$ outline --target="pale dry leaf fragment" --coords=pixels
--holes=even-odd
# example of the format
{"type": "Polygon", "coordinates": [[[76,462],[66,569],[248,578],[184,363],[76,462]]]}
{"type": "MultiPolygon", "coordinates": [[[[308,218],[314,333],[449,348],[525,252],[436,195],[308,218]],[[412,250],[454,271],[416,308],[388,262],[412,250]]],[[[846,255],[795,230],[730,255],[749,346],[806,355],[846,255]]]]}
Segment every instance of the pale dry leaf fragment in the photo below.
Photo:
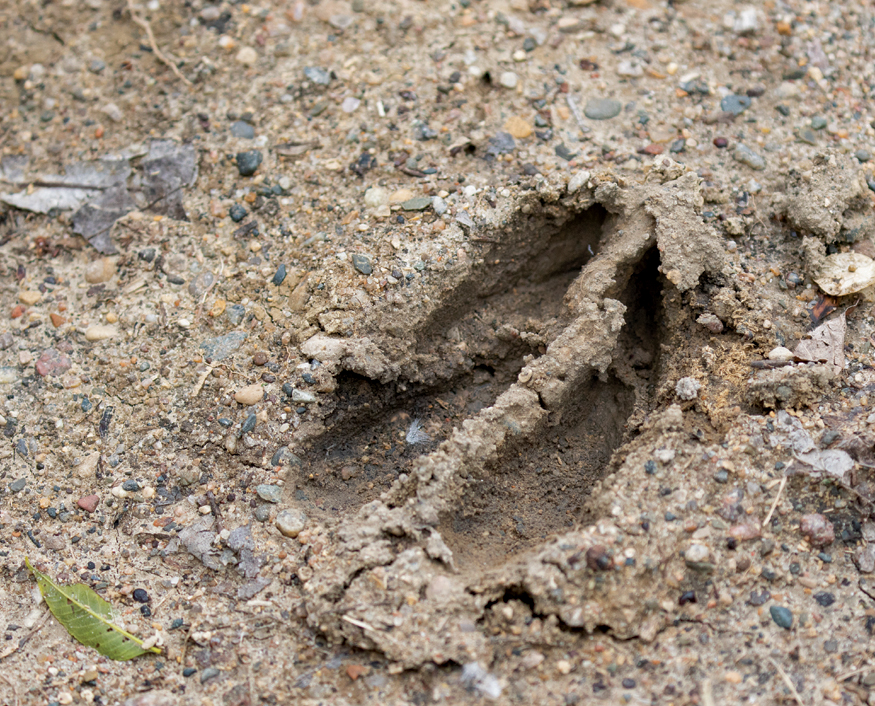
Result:
{"type": "Polygon", "coordinates": [[[818,274],[813,279],[824,292],[833,296],[843,296],[861,291],[875,284],[875,260],[856,252],[834,254],[826,257],[818,274]]]}
{"type": "Polygon", "coordinates": [[[846,329],[845,312],[838,316],[825,322],[810,333],[810,338],[802,340],[794,350],[794,355],[803,361],[816,362],[825,362],[834,366],[838,370],[842,370],[845,364],[844,353],[844,344],[846,329]]]}
{"type": "Polygon", "coordinates": [[[826,450],[817,450],[797,455],[798,460],[811,468],[809,474],[817,477],[824,476],[836,479],[843,484],[847,484],[847,475],[853,469],[854,461],[847,452],[837,449],[830,449],[826,450]]]}

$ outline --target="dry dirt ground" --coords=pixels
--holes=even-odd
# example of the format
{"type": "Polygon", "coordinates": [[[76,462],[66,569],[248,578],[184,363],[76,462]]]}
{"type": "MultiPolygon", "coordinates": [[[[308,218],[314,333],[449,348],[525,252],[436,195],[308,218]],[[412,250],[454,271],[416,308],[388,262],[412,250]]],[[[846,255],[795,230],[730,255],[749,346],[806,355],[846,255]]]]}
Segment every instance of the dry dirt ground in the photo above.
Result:
{"type": "Polygon", "coordinates": [[[618,0],[207,2],[92,0],[0,3],[0,618],[0,700],[4,704],[428,704],[433,703],[858,704],[875,702],[875,664],[869,646],[875,618],[874,432],[872,155],[873,9],[859,3],[618,0]],[[126,628],[162,651],[117,663],[74,641],[43,604],[24,557],[61,583],[84,582],[112,603],[126,628]]]}

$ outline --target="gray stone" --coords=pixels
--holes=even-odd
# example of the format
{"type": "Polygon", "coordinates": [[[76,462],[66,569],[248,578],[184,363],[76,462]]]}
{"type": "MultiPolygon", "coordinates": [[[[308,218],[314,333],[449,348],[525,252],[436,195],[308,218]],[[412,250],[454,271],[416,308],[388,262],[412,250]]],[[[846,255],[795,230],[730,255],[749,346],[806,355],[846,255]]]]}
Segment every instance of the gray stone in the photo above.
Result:
{"type": "Polygon", "coordinates": [[[764,158],[756,153],[744,144],[738,144],[735,149],[733,156],[739,162],[756,170],[764,170],[766,166],[764,158]]]}
{"type": "Polygon", "coordinates": [[[231,134],[235,137],[246,139],[254,139],[255,135],[254,127],[250,124],[241,120],[231,123],[230,130],[231,134]]]}
{"type": "Polygon", "coordinates": [[[239,348],[247,337],[247,334],[241,331],[233,331],[218,337],[208,340],[201,344],[200,348],[205,351],[205,356],[215,361],[220,361],[226,358],[239,348]]]}
{"type": "Polygon", "coordinates": [[[268,521],[270,517],[270,505],[264,504],[257,507],[254,512],[254,516],[257,521],[263,523],[268,521]]]}
{"type": "Polygon", "coordinates": [[[304,512],[294,509],[285,509],[278,513],[275,524],[276,527],[285,537],[296,538],[306,526],[307,518],[304,512]]]}
{"type": "Polygon", "coordinates": [[[296,466],[300,467],[302,464],[301,459],[296,455],[290,451],[288,447],[284,446],[279,448],[271,458],[271,466],[274,467],[283,465],[287,463],[292,466],[296,466]]]}
{"type": "Polygon", "coordinates": [[[802,128],[797,134],[798,139],[802,142],[812,145],[815,145],[817,141],[817,137],[814,131],[810,128],[802,128]]]}
{"type": "Polygon", "coordinates": [[[373,271],[371,263],[367,256],[359,254],[354,254],[352,257],[352,264],[357,271],[364,275],[370,275],[373,271]]]}
{"type": "Polygon", "coordinates": [[[423,197],[415,197],[405,201],[400,204],[402,209],[406,211],[422,211],[432,205],[432,197],[421,196],[423,197]]]}
{"type": "Polygon", "coordinates": [[[315,403],[317,399],[315,395],[309,392],[302,390],[294,389],[292,392],[292,401],[295,402],[305,404],[310,404],[315,403]]]}
{"type": "Polygon", "coordinates": [[[26,479],[20,478],[11,482],[8,487],[10,491],[14,493],[19,492],[25,488],[26,484],[26,479]]]}
{"type": "Polygon", "coordinates": [[[245,316],[246,310],[244,306],[239,304],[233,304],[226,307],[225,315],[232,326],[236,326],[240,324],[245,316]]]}
{"type": "Polygon", "coordinates": [[[265,484],[256,486],[256,492],[260,498],[270,503],[278,503],[282,498],[283,492],[283,488],[277,485],[265,484]]]}
{"type": "Polygon", "coordinates": [[[770,607],[770,614],[774,622],[781,627],[788,630],[791,629],[793,622],[793,615],[791,611],[785,607],[774,605],[770,607]]]}
{"type": "Polygon", "coordinates": [[[721,110],[731,113],[737,116],[743,113],[745,110],[751,106],[752,101],[750,97],[734,94],[730,94],[721,99],[721,110]]]}
{"type": "Polygon", "coordinates": [[[324,69],[317,67],[308,67],[304,69],[304,74],[307,79],[314,83],[325,86],[329,85],[331,78],[331,73],[324,69]]]}
{"type": "Polygon", "coordinates": [[[620,101],[612,99],[602,98],[588,100],[584,109],[584,113],[586,117],[592,120],[606,120],[616,117],[622,111],[622,105],[620,101]]]}
{"type": "Polygon", "coordinates": [[[200,681],[202,684],[211,679],[219,676],[220,672],[219,668],[212,667],[208,667],[201,672],[200,681]]]}
{"type": "Polygon", "coordinates": [[[272,279],[272,283],[276,286],[281,285],[285,279],[287,273],[285,264],[280,264],[272,279]]]}
{"type": "Polygon", "coordinates": [[[821,116],[812,116],[810,123],[811,127],[815,130],[821,130],[825,129],[828,123],[827,119],[821,116]]]}
{"type": "Polygon", "coordinates": [[[684,377],[677,381],[675,392],[681,400],[689,401],[696,398],[701,387],[700,383],[695,378],[689,377],[684,377]]]}
{"type": "Polygon", "coordinates": [[[864,149],[859,149],[855,151],[854,156],[861,162],[867,162],[872,159],[872,154],[868,150],[864,149]]]}
{"type": "Polygon", "coordinates": [[[136,492],[140,490],[140,485],[136,480],[132,479],[127,479],[122,485],[122,489],[128,492],[136,492]]]}

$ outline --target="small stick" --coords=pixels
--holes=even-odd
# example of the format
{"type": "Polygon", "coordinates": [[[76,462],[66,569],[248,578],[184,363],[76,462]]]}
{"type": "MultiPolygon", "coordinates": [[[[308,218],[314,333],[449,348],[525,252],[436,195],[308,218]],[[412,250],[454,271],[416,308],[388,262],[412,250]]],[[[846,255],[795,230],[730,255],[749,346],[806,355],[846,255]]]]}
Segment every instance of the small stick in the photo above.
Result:
{"type": "Polygon", "coordinates": [[[798,704],[803,705],[803,702],[798,692],[786,673],[777,662],[770,658],[770,662],[775,666],[783,680],[791,692],[798,704]]]}
{"type": "Polygon", "coordinates": [[[158,47],[150,24],[148,21],[140,17],[134,9],[132,0],[127,0],[127,8],[133,21],[143,29],[144,29],[147,35],[151,49],[157,58],[171,69],[174,74],[186,84],[190,86],[193,84],[179,70],[177,66],[164,55],[158,47]]]}
{"type": "Polygon", "coordinates": [[[566,94],[566,101],[580,129],[584,132],[589,132],[589,128],[584,121],[576,102],[571,94],[566,94]]]}
{"type": "Polygon", "coordinates": [[[703,706],[715,706],[711,680],[706,678],[701,684],[701,693],[703,706]]]}
{"type": "Polygon", "coordinates": [[[4,659],[24,646],[31,638],[44,624],[51,612],[47,609],[28,634],[21,638],[17,643],[17,644],[0,653],[0,660],[4,659]]]}
{"type": "Polygon", "coordinates": [[[836,678],[836,681],[842,682],[860,674],[870,671],[873,669],[871,666],[864,666],[850,671],[836,678]]]}
{"type": "Polygon", "coordinates": [[[783,476],[775,499],[763,524],[763,528],[766,528],[776,508],[782,493],[787,481],[787,476],[783,476]]]}

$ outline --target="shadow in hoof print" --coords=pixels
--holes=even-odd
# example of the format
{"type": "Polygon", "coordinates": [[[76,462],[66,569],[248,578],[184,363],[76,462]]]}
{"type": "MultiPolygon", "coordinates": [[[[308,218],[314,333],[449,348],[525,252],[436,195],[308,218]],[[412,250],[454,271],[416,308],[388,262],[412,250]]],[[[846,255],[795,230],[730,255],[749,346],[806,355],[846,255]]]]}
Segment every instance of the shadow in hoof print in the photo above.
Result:
{"type": "MultiPolygon", "coordinates": [[[[377,498],[400,478],[403,483],[417,458],[434,450],[461,424],[489,406],[515,382],[524,364],[541,356],[574,317],[564,297],[585,264],[596,254],[608,215],[598,204],[576,214],[563,213],[558,217],[517,215],[505,229],[487,239],[482,259],[467,269],[461,278],[448,277],[444,295],[406,331],[404,355],[398,355],[400,372],[396,380],[385,384],[348,371],[338,374],[334,409],[325,419],[326,431],[301,449],[304,460],[296,480],[296,503],[316,515],[339,517],[377,498]]],[[[533,455],[530,468],[522,450],[505,460],[489,490],[466,509],[466,516],[452,531],[461,536],[469,527],[479,535],[492,526],[494,536],[540,538],[546,530],[566,526],[565,511],[577,507],[583,480],[566,483],[554,476],[553,458],[558,452],[577,459],[584,434],[598,450],[586,453],[586,464],[604,466],[618,441],[633,396],[621,385],[600,382],[580,400],[580,419],[564,433],[573,440],[540,461],[533,455]],[[551,509],[537,524],[529,511],[509,511],[499,499],[505,482],[498,479],[526,479],[530,485],[565,485],[575,500],[551,509]]],[[[399,333],[395,331],[385,348],[398,347],[399,333]]]]}
{"type": "Polygon", "coordinates": [[[591,486],[609,472],[612,454],[626,439],[626,422],[637,406],[650,407],[661,340],[661,287],[658,252],[652,248],[637,265],[620,300],[626,306],[625,321],[606,374],[595,373],[577,385],[560,409],[552,411],[545,426],[537,434],[511,438],[492,461],[463,476],[463,491],[455,506],[443,514],[438,529],[460,568],[480,569],[500,565],[514,555],[544,542],[548,537],[597,518],[588,516],[585,505],[591,486]]]}

